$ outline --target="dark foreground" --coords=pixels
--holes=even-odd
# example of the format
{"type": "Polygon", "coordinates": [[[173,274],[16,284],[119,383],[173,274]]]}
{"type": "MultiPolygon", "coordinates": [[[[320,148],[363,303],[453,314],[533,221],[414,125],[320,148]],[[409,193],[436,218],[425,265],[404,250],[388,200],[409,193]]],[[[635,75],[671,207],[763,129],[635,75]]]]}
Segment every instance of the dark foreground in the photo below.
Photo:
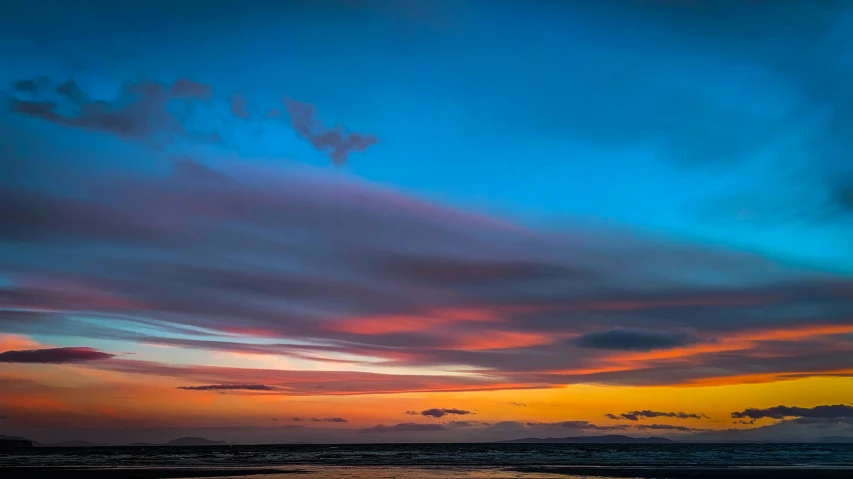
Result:
{"type": "Polygon", "coordinates": [[[65,478],[73,478],[104,479],[111,478],[134,479],[162,479],[231,477],[306,474],[306,471],[295,469],[284,469],[266,468],[252,469],[226,468],[222,469],[202,468],[82,468],[56,467],[7,467],[2,469],[2,478],[46,478],[50,477],[65,478]]]}
{"type": "Polygon", "coordinates": [[[591,477],[668,479],[843,479],[853,479],[853,445],[849,444],[567,444],[406,444],[400,445],[292,445],[270,446],[40,448],[0,451],[0,478],[7,479],[27,478],[156,479],[231,477],[338,479],[510,479],[570,478],[591,477]]]}
{"type": "Polygon", "coordinates": [[[278,477],[284,479],[293,475],[315,479],[334,479],[346,477],[353,479],[376,479],[381,478],[404,479],[498,479],[593,478],[680,479],[850,479],[853,475],[853,469],[833,468],[658,468],[568,467],[522,467],[514,468],[479,466],[432,467],[414,466],[353,466],[349,467],[331,466],[310,466],[301,469],[267,468],[252,469],[230,468],[219,469],[201,468],[83,468],[43,467],[12,467],[2,469],[2,478],[7,479],[41,478],[120,479],[160,479],[250,477],[269,479],[278,477]]]}

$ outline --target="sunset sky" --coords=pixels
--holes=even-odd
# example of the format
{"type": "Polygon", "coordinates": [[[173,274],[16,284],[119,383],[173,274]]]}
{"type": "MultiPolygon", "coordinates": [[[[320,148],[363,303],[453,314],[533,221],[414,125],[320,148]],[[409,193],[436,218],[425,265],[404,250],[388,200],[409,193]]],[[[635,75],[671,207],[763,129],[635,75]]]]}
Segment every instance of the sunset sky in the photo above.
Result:
{"type": "Polygon", "coordinates": [[[611,434],[705,440],[804,439],[853,434],[853,3],[828,1],[500,0],[129,1],[30,1],[0,6],[0,406],[0,433],[45,442],[76,440],[121,443],[199,436],[236,443],[317,442],[473,441],[611,434]]]}

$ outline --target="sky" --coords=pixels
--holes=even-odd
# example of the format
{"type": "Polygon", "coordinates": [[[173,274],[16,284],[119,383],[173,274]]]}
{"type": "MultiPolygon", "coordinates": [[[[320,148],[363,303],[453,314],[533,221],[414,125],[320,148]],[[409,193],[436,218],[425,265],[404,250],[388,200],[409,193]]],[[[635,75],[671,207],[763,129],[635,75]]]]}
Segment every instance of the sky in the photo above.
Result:
{"type": "Polygon", "coordinates": [[[238,443],[324,442],[458,442],[612,434],[695,440],[806,440],[853,435],[853,7],[836,1],[657,0],[535,1],[472,0],[154,1],[33,0],[0,6],[0,314],[0,433],[42,441],[155,442],[191,435],[238,443]]]}

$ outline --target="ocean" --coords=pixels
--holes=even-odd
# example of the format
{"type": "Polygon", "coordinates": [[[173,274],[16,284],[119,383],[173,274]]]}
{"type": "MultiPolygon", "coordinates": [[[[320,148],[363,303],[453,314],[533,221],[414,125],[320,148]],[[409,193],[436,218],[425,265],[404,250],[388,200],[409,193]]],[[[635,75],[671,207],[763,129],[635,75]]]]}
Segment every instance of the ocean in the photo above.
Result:
{"type": "Polygon", "coordinates": [[[810,478],[853,479],[853,444],[676,444],[416,444],[348,445],[279,445],[170,447],[162,446],[10,449],[0,452],[0,476],[4,479],[44,477],[62,478],[67,477],[145,479],[207,477],[246,477],[283,478],[297,476],[312,479],[348,478],[353,479],[387,478],[392,479],[474,479],[615,477],[628,478],[810,478]]]}

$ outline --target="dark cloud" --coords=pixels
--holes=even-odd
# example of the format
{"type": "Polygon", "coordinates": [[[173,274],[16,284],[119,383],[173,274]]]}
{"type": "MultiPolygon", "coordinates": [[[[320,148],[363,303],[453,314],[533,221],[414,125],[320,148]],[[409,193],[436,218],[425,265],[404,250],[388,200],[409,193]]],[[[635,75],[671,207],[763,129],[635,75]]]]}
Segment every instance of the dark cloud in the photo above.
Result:
{"type": "Polygon", "coordinates": [[[466,415],[473,414],[473,412],[454,408],[447,409],[443,408],[434,408],[430,409],[424,410],[418,413],[413,411],[407,411],[407,414],[419,414],[426,417],[440,418],[449,415],[466,415]]]}
{"type": "Polygon", "coordinates": [[[294,129],[299,135],[307,140],[315,149],[330,156],[336,166],[345,165],[351,152],[357,152],[364,151],[378,142],[378,137],[369,134],[351,133],[345,132],[342,126],[338,125],[332,128],[326,127],[319,118],[313,105],[285,98],[284,103],[294,129]]]}
{"type": "Polygon", "coordinates": [[[74,363],[92,361],[106,360],[115,357],[113,354],[105,353],[93,348],[85,347],[65,347],[61,348],[55,348],[31,350],[13,350],[0,353],[0,363],[30,363],[53,364],[74,363]]]}
{"type": "Polygon", "coordinates": [[[275,388],[261,384],[222,384],[220,385],[187,386],[178,387],[177,389],[200,391],[222,391],[235,390],[258,391],[273,391],[275,388]]]}
{"type": "Polygon", "coordinates": [[[369,434],[376,433],[412,432],[430,432],[443,431],[447,430],[444,425],[438,424],[403,423],[391,426],[380,424],[369,428],[361,429],[360,432],[369,434]]]}
{"type": "Polygon", "coordinates": [[[614,414],[606,414],[605,416],[611,419],[618,420],[625,419],[631,421],[639,421],[640,419],[651,418],[658,418],[662,417],[682,419],[709,419],[707,415],[700,413],[670,412],[666,412],[646,410],[634,411],[622,413],[618,416],[614,414]]]}
{"type": "Polygon", "coordinates": [[[826,419],[830,420],[835,419],[853,419],[853,406],[841,404],[835,405],[822,405],[809,408],[803,407],[796,407],[779,405],[774,407],[762,409],[758,408],[751,408],[738,412],[733,412],[730,416],[734,419],[748,420],[751,423],[759,419],[767,418],[780,420],[794,418],[798,420],[806,420],[813,419],[822,420],[826,419]]]}
{"type": "Polygon", "coordinates": [[[635,426],[636,430],[637,429],[645,431],[666,431],[689,432],[696,432],[707,431],[710,429],[693,428],[684,426],[663,424],[643,424],[635,426]]]}
{"type": "Polygon", "coordinates": [[[507,403],[509,404],[518,407],[527,407],[527,404],[524,403],[514,402],[507,403]]]}
{"type": "Polygon", "coordinates": [[[573,340],[580,347],[587,348],[617,350],[630,350],[645,351],[681,347],[697,341],[685,333],[666,331],[657,331],[634,329],[612,329],[614,330],[587,333],[573,340]]]}

